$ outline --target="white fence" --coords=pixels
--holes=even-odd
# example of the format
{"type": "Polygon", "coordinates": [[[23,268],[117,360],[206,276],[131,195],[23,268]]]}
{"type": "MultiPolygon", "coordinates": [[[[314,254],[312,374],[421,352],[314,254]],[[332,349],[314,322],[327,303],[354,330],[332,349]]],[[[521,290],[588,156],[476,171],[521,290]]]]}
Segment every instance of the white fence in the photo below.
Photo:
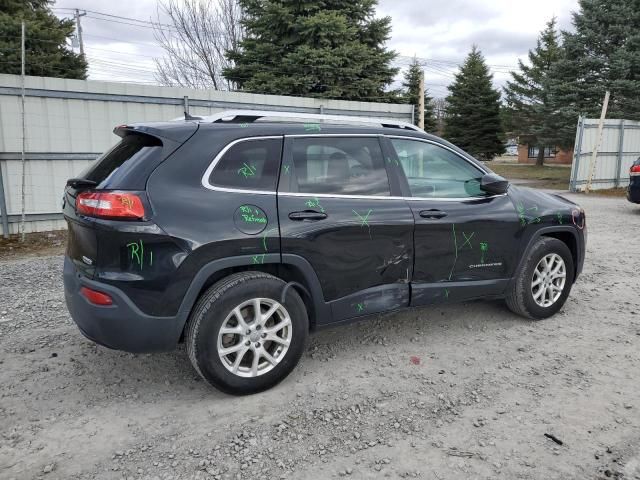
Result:
{"type": "MultiPolygon", "coordinates": [[[[629,181],[629,170],[631,165],[640,155],[640,122],[627,120],[610,119],[605,121],[601,141],[599,145],[592,182],[591,189],[603,189],[628,186],[629,181]]],[[[599,119],[587,119],[581,116],[578,123],[571,176],[570,191],[576,191],[583,190],[587,184],[591,166],[592,154],[598,140],[598,127],[599,119]]]]}
{"type": "MultiPolygon", "coordinates": [[[[130,84],[35,77],[27,77],[25,109],[26,124],[25,201],[27,216],[26,232],[53,230],[66,228],[60,212],[62,193],[66,180],[76,175],[101,153],[106,150],[119,139],[112,133],[114,126],[134,122],[166,120],[182,116],[187,102],[190,115],[207,115],[226,110],[246,109],[357,116],[413,122],[413,105],[402,105],[292,97],[138,85],[130,84]]],[[[21,83],[19,76],[0,74],[0,216],[0,233],[17,233],[21,214],[21,157],[22,139],[20,89],[21,83]]]]}

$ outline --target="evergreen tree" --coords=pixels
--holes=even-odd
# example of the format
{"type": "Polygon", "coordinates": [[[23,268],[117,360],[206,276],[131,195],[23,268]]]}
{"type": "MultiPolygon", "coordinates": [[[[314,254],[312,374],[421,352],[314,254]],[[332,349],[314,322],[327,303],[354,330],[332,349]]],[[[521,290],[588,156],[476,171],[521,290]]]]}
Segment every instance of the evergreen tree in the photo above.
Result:
{"type": "MultiPolygon", "coordinates": [[[[404,75],[403,90],[403,97],[405,102],[414,105],[414,123],[418,126],[419,111],[420,79],[422,72],[422,68],[415,58],[404,75]]],[[[434,112],[433,100],[428,94],[425,87],[424,104],[424,128],[426,132],[435,133],[437,127],[434,112]]]]}
{"type": "Polygon", "coordinates": [[[27,75],[82,79],[86,79],[87,71],[87,64],[83,58],[67,48],[66,41],[74,33],[74,21],[69,19],[60,20],[52,14],[49,8],[50,0],[0,0],[0,73],[21,74],[21,23],[24,19],[26,29],[25,48],[26,53],[25,70],[27,75]]]}
{"type": "Polygon", "coordinates": [[[509,111],[505,113],[507,128],[513,133],[530,144],[538,147],[537,165],[543,165],[544,159],[544,147],[549,146],[554,147],[562,142],[558,134],[558,118],[556,114],[557,108],[554,97],[550,94],[551,74],[555,65],[561,58],[562,52],[556,28],[556,19],[552,18],[541,33],[537,41],[536,49],[528,51],[529,65],[525,65],[520,59],[518,72],[511,72],[512,79],[506,83],[505,92],[505,98],[509,111]]]}
{"type": "Polygon", "coordinates": [[[595,118],[599,117],[602,103],[606,90],[610,90],[611,94],[607,117],[640,120],[640,5],[638,0],[579,0],[580,9],[572,15],[575,32],[563,32],[564,55],[555,67],[552,85],[552,93],[559,108],[563,145],[573,145],[578,117],[580,114],[595,118]]]}
{"type": "Polygon", "coordinates": [[[337,98],[342,99],[380,101],[390,100],[395,96],[384,90],[392,82],[398,69],[389,66],[396,54],[383,48],[390,35],[390,17],[374,18],[377,0],[285,0],[238,0],[244,12],[243,24],[246,34],[238,49],[228,52],[228,57],[236,66],[224,70],[224,76],[229,80],[235,82],[244,90],[259,93],[337,98]]]}
{"type": "Polygon", "coordinates": [[[447,97],[447,116],[444,131],[445,138],[471,154],[483,160],[489,160],[505,152],[503,141],[503,130],[500,111],[500,92],[492,87],[492,77],[485,62],[484,58],[478,48],[474,45],[452,84],[447,87],[450,93],[447,97]]]}

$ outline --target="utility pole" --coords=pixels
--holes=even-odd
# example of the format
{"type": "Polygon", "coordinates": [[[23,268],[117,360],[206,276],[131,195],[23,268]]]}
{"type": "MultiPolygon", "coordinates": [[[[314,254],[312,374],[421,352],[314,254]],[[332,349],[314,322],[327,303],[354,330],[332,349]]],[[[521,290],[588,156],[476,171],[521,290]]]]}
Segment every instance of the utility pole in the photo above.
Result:
{"type": "Polygon", "coordinates": [[[424,70],[421,70],[420,75],[419,89],[418,110],[418,127],[424,130],[424,122],[425,100],[425,89],[424,74],[424,70]]]}
{"type": "Polygon", "coordinates": [[[25,192],[26,176],[25,153],[26,142],[25,113],[25,39],[25,23],[23,19],[21,26],[21,112],[22,134],[21,163],[22,174],[21,183],[21,220],[20,224],[21,242],[25,242],[25,222],[26,218],[25,209],[25,192]]]}
{"type": "Polygon", "coordinates": [[[591,189],[592,181],[595,170],[597,159],[597,154],[602,140],[602,136],[606,114],[607,112],[610,95],[610,91],[606,90],[605,96],[602,107],[600,119],[599,121],[597,135],[591,159],[589,173],[585,189],[585,193],[589,193],[591,189]]]}
{"type": "Polygon", "coordinates": [[[80,13],[79,9],[75,9],[75,13],[74,15],[76,23],[76,28],[79,46],[80,55],[84,57],[84,47],[82,34],[81,17],[86,15],[86,12],[80,13]]]}

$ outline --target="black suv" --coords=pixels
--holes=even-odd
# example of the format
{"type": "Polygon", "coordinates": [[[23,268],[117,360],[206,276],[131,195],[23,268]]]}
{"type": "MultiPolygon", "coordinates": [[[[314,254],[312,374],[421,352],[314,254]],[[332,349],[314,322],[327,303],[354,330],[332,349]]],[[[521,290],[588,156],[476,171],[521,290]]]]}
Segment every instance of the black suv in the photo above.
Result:
{"type": "Polygon", "coordinates": [[[486,298],[505,298],[510,310],[536,320],[555,314],[563,305],[583,265],[586,239],[585,211],[563,197],[510,185],[468,154],[444,140],[401,125],[346,125],[273,121],[267,114],[183,120],[118,126],[114,131],[122,139],[78,178],[67,181],[63,210],[70,229],[64,269],[65,297],[71,315],[85,336],[107,347],[134,352],[168,351],[184,340],[192,364],[203,378],[226,393],[245,394],[265,390],[285,378],[300,360],[310,329],[406,308],[486,298]]]}

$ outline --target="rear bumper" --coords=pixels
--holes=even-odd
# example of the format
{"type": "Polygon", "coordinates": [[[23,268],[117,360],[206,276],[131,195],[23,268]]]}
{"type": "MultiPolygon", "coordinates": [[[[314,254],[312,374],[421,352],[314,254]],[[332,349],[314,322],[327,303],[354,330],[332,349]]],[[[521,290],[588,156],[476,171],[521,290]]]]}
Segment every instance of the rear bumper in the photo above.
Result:
{"type": "Polygon", "coordinates": [[[74,321],[85,336],[98,344],[114,349],[137,353],[165,351],[173,350],[179,341],[184,323],[177,317],[160,317],[150,316],[140,311],[122,291],[110,285],[90,280],[79,273],[70,259],[65,256],[64,269],[64,278],[65,298],[68,309],[74,321]],[[114,303],[109,306],[98,306],[90,303],[79,292],[82,285],[109,294],[114,303]]]}
{"type": "Polygon", "coordinates": [[[627,198],[630,202],[635,203],[640,203],[640,177],[632,177],[629,185],[627,191],[627,198]]]}

